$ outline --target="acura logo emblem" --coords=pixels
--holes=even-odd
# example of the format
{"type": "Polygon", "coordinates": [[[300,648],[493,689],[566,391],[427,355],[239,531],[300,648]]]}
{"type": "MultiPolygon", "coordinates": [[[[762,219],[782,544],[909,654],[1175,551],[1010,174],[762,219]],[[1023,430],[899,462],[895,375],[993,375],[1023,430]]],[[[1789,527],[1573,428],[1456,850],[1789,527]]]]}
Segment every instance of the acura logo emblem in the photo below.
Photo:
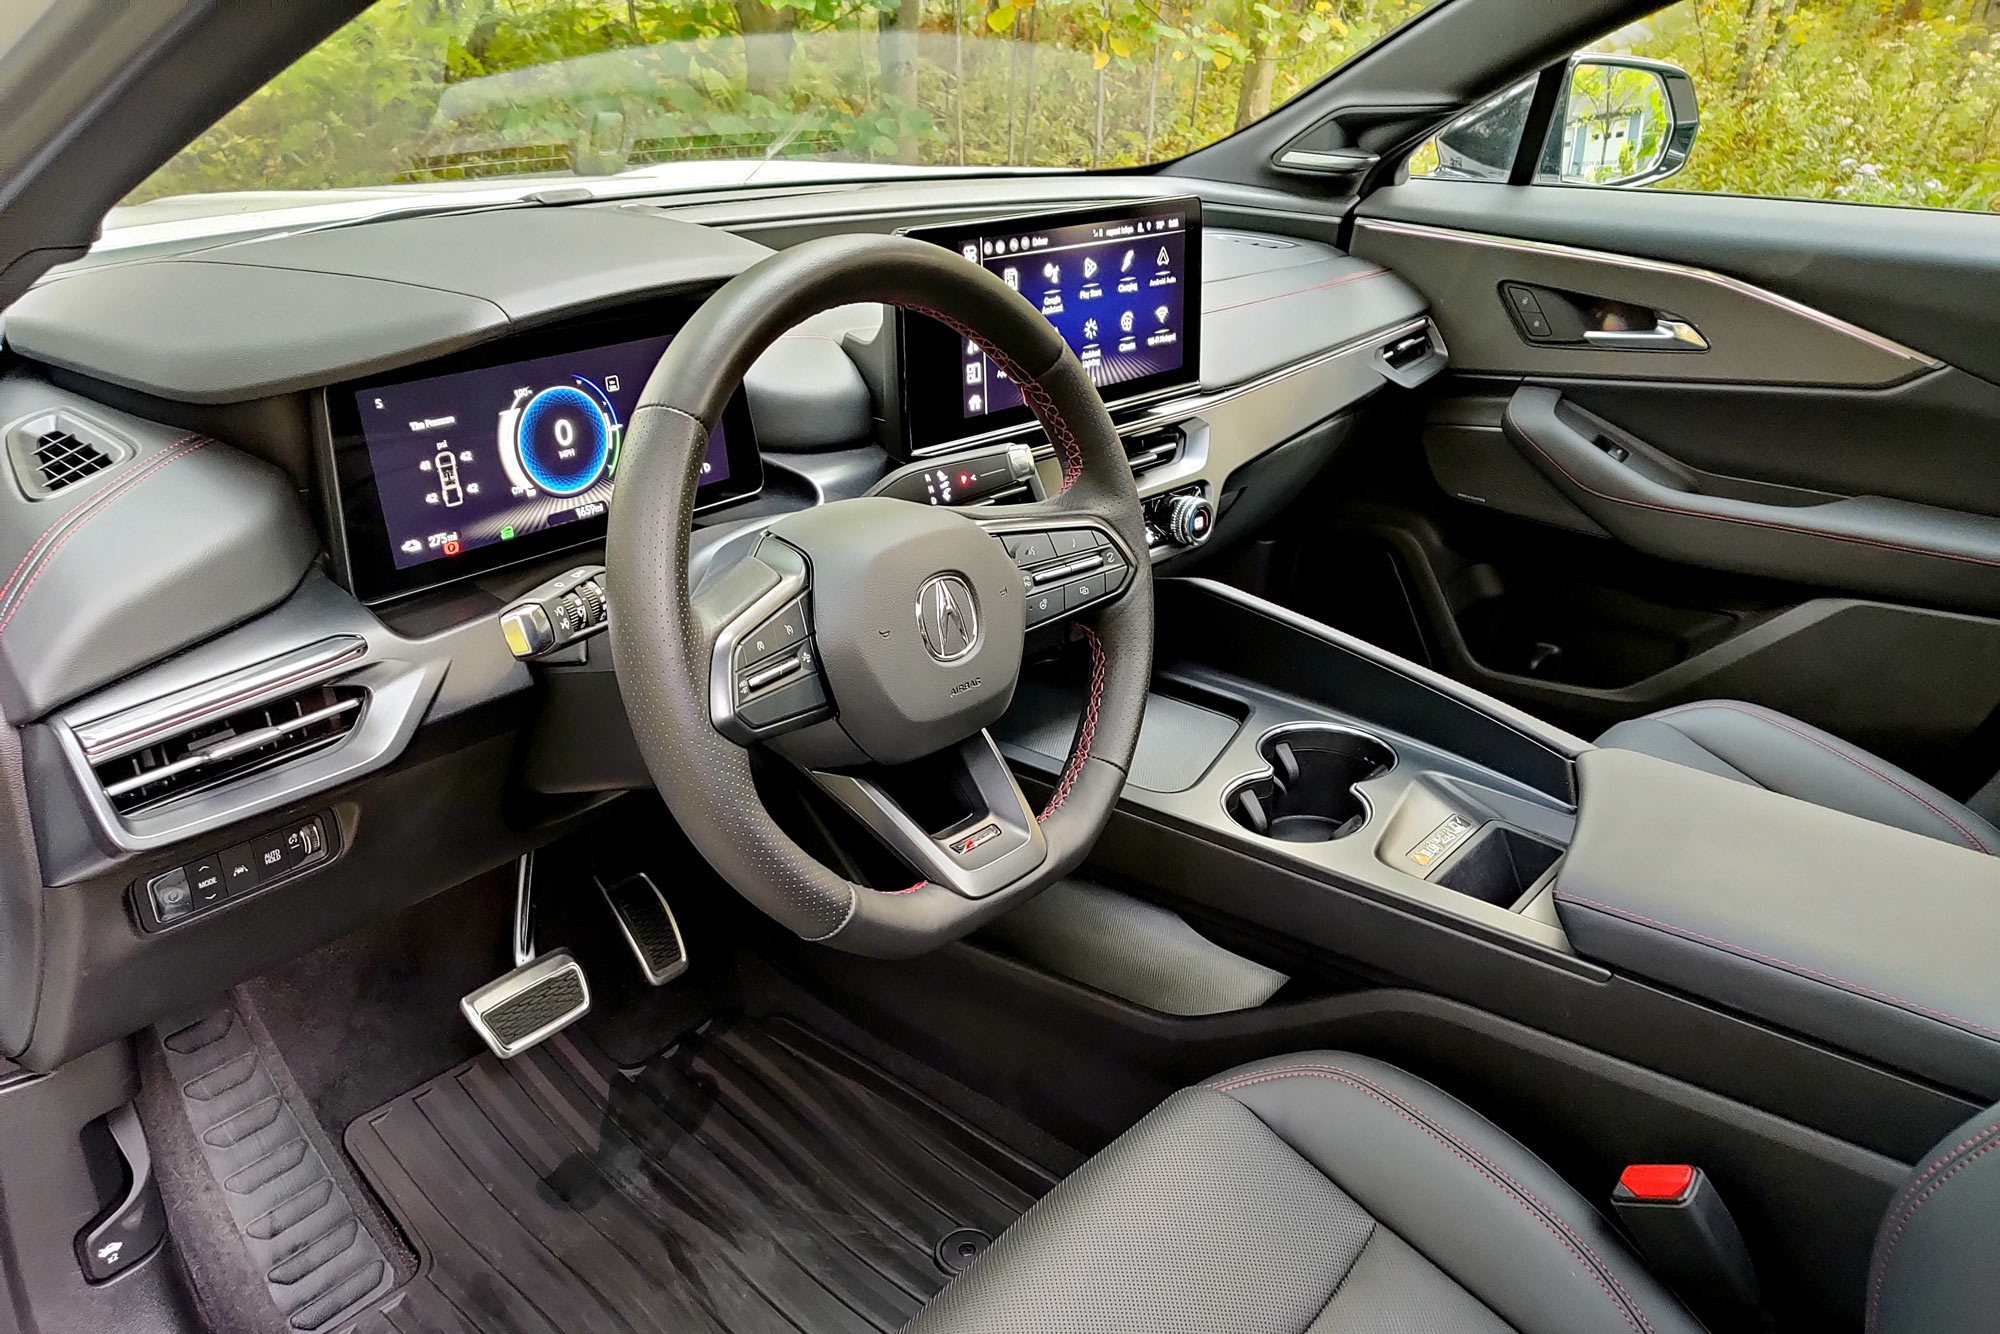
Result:
{"type": "Polygon", "coordinates": [[[953,663],[970,655],[978,645],[979,631],[975,601],[970,587],[964,578],[955,574],[939,574],[927,579],[919,591],[916,607],[917,620],[924,643],[933,658],[941,663],[953,663]]]}

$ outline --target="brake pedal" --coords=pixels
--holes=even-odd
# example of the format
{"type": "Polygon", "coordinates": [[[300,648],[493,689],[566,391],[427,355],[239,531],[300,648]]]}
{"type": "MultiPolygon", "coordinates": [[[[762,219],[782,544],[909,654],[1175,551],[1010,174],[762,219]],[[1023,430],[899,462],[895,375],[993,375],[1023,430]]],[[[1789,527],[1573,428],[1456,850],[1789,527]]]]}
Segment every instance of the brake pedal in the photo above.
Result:
{"type": "Polygon", "coordinates": [[[600,880],[599,887],[648,982],[656,988],[681,975],[689,967],[684,941],[670,906],[650,877],[641,871],[607,887],[600,880]]]}
{"type": "Polygon", "coordinates": [[[583,970],[567,950],[558,949],[536,958],[463,997],[460,1010],[496,1056],[506,1059],[525,1051],[582,1018],[590,1009],[590,991],[583,970]]]}
{"type": "Polygon", "coordinates": [[[587,1014],[591,1004],[588,984],[581,966],[564,948],[536,955],[533,928],[534,853],[530,852],[519,858],[513,938],[515,969],[461,998],[461,1012],[493,1053],[502,1059],[509,1059],[559,1032],[587,1014]]]}

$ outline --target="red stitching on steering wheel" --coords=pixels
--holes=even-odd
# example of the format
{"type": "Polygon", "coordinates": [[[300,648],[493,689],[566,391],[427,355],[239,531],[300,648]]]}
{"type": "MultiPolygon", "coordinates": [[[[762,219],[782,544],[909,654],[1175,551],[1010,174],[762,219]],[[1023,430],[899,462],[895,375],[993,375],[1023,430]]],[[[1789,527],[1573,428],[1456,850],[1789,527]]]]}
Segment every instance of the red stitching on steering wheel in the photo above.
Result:
{"type": "Polygon", "coordinates": [[[1081,475],[1083,462],[1081,450],[1066,420],[1050,395],[1034,378],[1022,371],[1018,364],[982,334],[941,311],[918,305],[908,305],[905,309],[937,320],[977,343],[1008,377],[1020,387],[1025,401],[1049,435],[1061,462],[1063,479],[1061,491],[1067,491],[1081,475]]]}
{"type": "Polygon", "coordinates": [[[1088,626],[1079,626],[1088,641],[1092,662],[1092,679],[1089,697],[1080,725],[1077,740],[1066,768],[1047,805],[1037,817],[1038,823],[1045,822],[1059,809],[1070,794],[1090,756],[1101,707],[1106,680],[1106,658],[1099,635],[1088,626]]]}

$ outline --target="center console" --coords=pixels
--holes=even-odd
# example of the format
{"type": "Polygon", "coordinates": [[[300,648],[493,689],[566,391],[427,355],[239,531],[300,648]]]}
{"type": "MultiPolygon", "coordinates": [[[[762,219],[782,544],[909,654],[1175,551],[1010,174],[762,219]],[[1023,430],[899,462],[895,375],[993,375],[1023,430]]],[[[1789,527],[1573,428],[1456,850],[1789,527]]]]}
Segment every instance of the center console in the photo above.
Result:
{"type": "MultiPolygon", "coordinates": [[[[1573,758],[1584,743],[1406,662],[1218,583],[1161,580],[1156,684],[1126,794],[1126,806],[1202,840],[1511,946],[1564,969],[1600,972],[1574,955],[1555,915],[1550,883],[1576,822],[1573,758]]],[[[1079,698],[1077,681],[1032,675],[1024,680],[999,740],[1023,767],[1047,771],[1067,754],[1079,698]]],[[[1134,867],[1134,877],[1153,883],[1170,868],[1134,867]]]]}
{"type": "Polygon", "coordinates": [[[2000,861],[1989,855],[1632,752],[1604,749],[1580,757],[1584,809],[1557,895],[1560,919],[1579,951],[1616,969],[1717,1003],[1949,1087],[1994,1094],[2000,1087],[2000,932],[1990,908],[2000,890],[2000,861]]]}
{"type": "MultiPolygon", "coordinates": [[[[1991,945],[1973,903],[2000,890],[1994,860],[1674,766],[1599,749],[1448,678],[1222,583],[1173,577],[1157,581],[1158,635],[1153,692],[1127,786],[1087,873],[1210,924],[1257,962],[1318,975],[1323,987],[1409,987],[1699,1090],[1734,1118],[1770,1116],[1876,1155],[1855,1170],[1910,1160],[2000,1092],[2000,994],[1979,962],[1991,945]],[[1633,758],[1655,771],[1641,781],[1622,771],[1633,758]],[[1927,951],[1925,939],[1960,933],[1927,951]]],[[[1025,673],[1012,711],[992,730],[1025,786],[1052,781],[1072,741],[1088,686],[1073,655],[1025,673]]]]}

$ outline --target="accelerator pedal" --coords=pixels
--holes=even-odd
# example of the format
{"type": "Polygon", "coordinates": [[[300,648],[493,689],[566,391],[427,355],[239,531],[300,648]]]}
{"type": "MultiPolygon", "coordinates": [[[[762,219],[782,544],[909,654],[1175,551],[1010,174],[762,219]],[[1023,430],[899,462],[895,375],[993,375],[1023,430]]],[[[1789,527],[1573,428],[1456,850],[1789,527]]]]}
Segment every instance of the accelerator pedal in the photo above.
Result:
{"type": "Polygon", "coordinates": [[[599,887],[648,982],[656,988],[686,972],[688,959],[682,935],[670,906],[651,878],[642,871],[606,887],[600,880],[599,887]]]}

